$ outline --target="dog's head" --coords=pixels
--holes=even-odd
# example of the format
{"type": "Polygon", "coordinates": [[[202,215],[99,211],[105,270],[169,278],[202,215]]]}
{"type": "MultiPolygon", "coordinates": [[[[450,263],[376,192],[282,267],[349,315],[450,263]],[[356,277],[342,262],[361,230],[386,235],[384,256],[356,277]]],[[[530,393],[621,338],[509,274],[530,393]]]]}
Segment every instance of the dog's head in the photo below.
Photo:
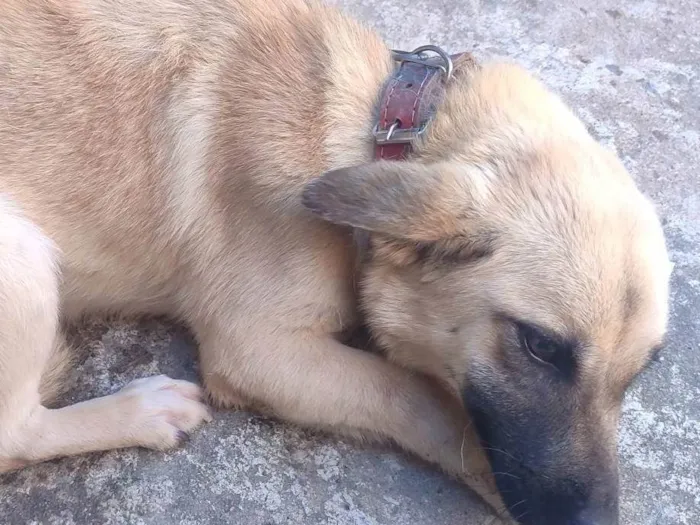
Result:
{"type": "Polygon", "coordinates": [[[617,523],[617,425],[623,394],[660,346],[666,329],[670,264],[660,223],[651,203],[640,193],[619,161],[596,142],[562,102],[519,68],[508,65],[493,65],[455,79],[427,134],[408,161],[374,163],[327,173],[305,189],[305,204],[327,220],[370,233],[370,254],[364,268],[363,303],[371,329],[393,359],[441,378],[461,395],[489,457],[503,499],[520,523],[546,525],[617,523]]]}

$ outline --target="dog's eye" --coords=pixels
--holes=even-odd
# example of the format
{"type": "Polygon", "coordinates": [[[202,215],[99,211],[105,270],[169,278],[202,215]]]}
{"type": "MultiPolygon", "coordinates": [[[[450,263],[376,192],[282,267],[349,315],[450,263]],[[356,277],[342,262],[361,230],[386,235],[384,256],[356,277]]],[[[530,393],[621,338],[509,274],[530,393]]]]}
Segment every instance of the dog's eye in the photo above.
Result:
{"type": "Polygon", "coordinates": [[[535,328],[525,325],[519,325],[519,334],[521,345],[536,359],[548,364],[554,364],[561,349],[561,345],[556,341],[545,335],[535,328]]]}

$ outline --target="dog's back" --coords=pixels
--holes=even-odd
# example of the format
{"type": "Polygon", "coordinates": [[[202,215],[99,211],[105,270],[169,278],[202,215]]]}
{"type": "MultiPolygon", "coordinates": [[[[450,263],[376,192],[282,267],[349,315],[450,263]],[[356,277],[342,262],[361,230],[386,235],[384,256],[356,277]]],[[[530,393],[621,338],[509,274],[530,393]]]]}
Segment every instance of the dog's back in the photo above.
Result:
{"type": "Polygon", "coordinates": [[[99,301],[95,306],[127,303],[149,297],[154,300],[169,294],[167,285],[176,257],[166,228],[168,190],[162,175],[168,170],[173,139],[168,117],[172,85],[196,64],[194,36],[183,39],[181,34],[194,27],[197,18],[173,2],[93,2],[9,1],[0,5],[0,16],[3,20],[0,36],[0,98],[3,106],[0,118],[0,191],[16,202],[29,219],[39,226],[61,249],[67,282],[84,301],[89,297],[99,301]],[[145,252],[160,254],[144,265],[145,252]],[[193,48],[190,55],[182,50],[188,46],[193,48]]]}
{"type": "MultiPolygon", "coordinates": [[[[378,57],[385,48],[376,36],[335,12],[303,0],[286,0],[271,4],[249,1],[225,3],[170,0],[109,2],[102,0],[76,2],[11,0],[0,5],[0,99],[3,105],[0,123],[0,191],[10,199],[61,248],[67,313],[98,309],[171,312],[187,255],[204,241],[218,242],[215,224],[227,229],[232,226],[213,217],[216,209],[237,206],[243,221],[252,200],[259,200],[254,223],[266,221],[265,202],[295,215],[300,209],[298,198],[305,182],[325,169],[365,157],[367,147],[355,131],[367,122],[376,95],[371,91],[385,74],[378,57]],[[345,84],[341,75],[351,75],[353,84],[365,84],[353,96],[353,108],[330,107],[339,114],[324,115],[325,98],[345,84]],[[368,68],[343,56],[359,49],[360,42],[374,64],[368,68]],[[339,129],[327,130],[327,119],[340,120],[339,129]],[[333,33],[336,39],[329,47],[326,34],[333,33]],[[339,137],[349,143],[328,144],[339,137]]],[[[287,232],[286,239],[308,239],[308,229],[287,232]]],[[[317,223],[313,231],[328,229],[317,223]]]]}

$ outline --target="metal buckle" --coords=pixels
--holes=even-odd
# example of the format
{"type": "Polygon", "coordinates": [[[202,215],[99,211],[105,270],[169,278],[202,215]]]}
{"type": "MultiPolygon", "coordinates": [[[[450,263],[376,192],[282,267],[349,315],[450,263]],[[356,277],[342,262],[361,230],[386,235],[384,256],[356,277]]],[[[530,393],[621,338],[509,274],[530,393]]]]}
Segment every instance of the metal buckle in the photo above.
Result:
{"type": "Polygon", "coordinates": [[[425,126],[418,128],[407,128],[403,129],[399,127],[400,123],[397,119],[387,130],[379,130],[379,123],[376,124],[373,130],[375,141],[378,145],[401,144],[411,143],[422,135],[425,130],[425,126]]]}

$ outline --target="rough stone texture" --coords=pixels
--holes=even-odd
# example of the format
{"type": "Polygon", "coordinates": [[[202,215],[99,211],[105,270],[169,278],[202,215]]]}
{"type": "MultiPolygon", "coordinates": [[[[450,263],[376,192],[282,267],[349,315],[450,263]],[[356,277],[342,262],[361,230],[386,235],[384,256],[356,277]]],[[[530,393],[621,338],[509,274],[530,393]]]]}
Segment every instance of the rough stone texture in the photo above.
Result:
{"type": "MultiPolygon", "coordinates": [[[[535,72],[570,103],[599,139],[617,151],[644,189],[659,203],[674,260],[672,328],[667,352],[628,395],[620,441],[623,483],[623,525],[691,525],[700,523],[700,183],[698,177],[700,142],[700,5],[694,0],[579,0],[575,2],[551,0],[338,0],[349,11],[374,25],[397,47],[410,48],[430,41],[452,50],[473,50],[481,59],[498,56],[516,60],[535,72]]],[[[488,522],[488,513],[464,489],[433,470],[395,452],[347,444],[246,413],[216,413],[216,421],[194,435],[185,448],[168,454],[139,450],[112,452],[56,461],[0,478],[0,524],[203,524],[226,523],[250,525],[295,524],[370,525],[480,525],[488,522]]],[[[133,378],[162,373],[184,378],[197,377],[192,345],[183,331],[153,320],[137,324],[89,324],[75,333],[82,360],[72,401],[112,392],[133,378]]]]}

